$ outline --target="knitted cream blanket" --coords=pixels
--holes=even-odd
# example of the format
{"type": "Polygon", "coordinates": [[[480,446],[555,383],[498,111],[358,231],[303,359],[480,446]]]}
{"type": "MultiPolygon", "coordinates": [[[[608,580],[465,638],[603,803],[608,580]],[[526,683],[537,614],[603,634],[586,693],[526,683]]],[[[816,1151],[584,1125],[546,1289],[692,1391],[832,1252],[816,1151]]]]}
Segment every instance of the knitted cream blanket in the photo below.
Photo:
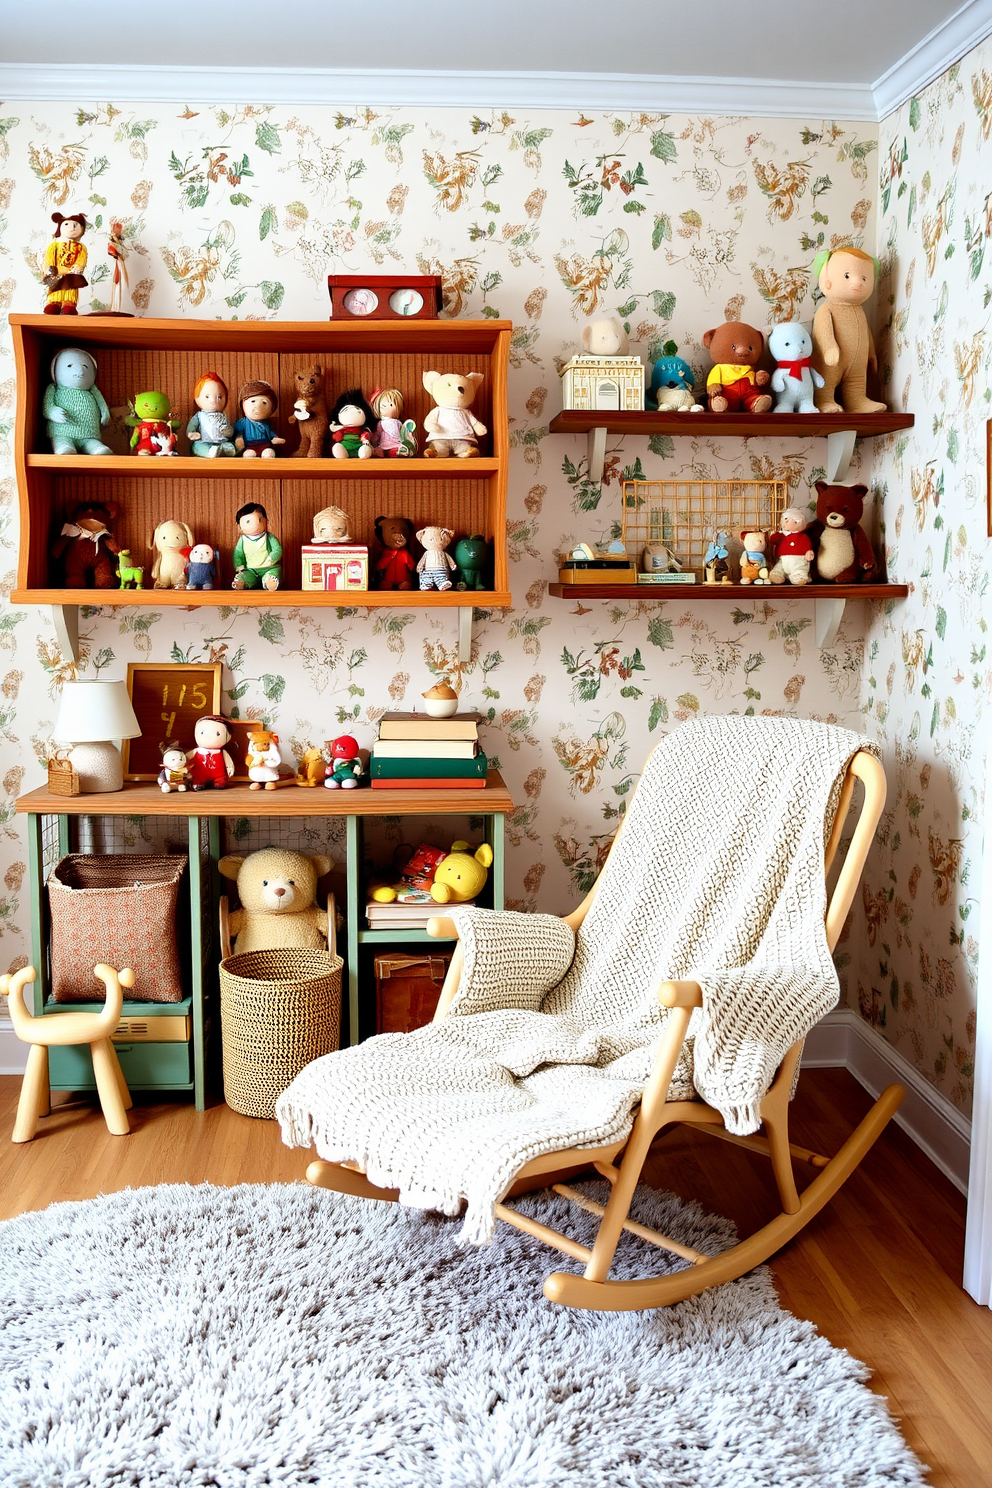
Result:
{"type": "Polygon", "coordinates": [[[875,747],[851,732],[816,722],[779,718],[725,717],[686,723],[652,753],[578,936],[552,915],[455,910],[465,961],[458,992],[446,1019],[412,1033],[383,1035],[317,1060],[298,1076],[277,1103],[285,1143],[315,1148],[328,1161],[357,1161],[376,1185],[399,1189],[401,1202],[453,1214],[466,1204],[463,1240],[482,1245],[493,1236],[494,1208],[526,1161],[561,1148],[601,1145],[624,1137],[655,1057],[667,1011],[657,1003],[657,986],[664,979],[693,978],[702,984],[704,1006],[697,1012],[669,1095],[683,1100],[697,1094],[719,1109],[731,1133],[757,1130],[760,1103],[783,1056],[837,1002],[838,984],[825,936],[824,848],[846,764],[858,749],[875,747]]]}

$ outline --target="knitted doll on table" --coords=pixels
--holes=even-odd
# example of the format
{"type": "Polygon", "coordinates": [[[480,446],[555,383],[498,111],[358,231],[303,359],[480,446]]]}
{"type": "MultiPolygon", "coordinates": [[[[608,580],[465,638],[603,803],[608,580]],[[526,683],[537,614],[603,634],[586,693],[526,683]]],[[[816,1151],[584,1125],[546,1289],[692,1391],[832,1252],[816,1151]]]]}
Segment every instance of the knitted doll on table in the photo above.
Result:
{"type": "Polygon", "coordinates": [[[82,274],[87,262],[87,251],[81,240],[87,226],[86,218],[82,213],[67,217],[56,211],[51,217],[56,226],[55,236],[50,242],[45,253],[45,272],[43,281],[48,292],[44,312],[49,315],[78,314],[79,289],[86,286],[88,282],[82,274]]]}

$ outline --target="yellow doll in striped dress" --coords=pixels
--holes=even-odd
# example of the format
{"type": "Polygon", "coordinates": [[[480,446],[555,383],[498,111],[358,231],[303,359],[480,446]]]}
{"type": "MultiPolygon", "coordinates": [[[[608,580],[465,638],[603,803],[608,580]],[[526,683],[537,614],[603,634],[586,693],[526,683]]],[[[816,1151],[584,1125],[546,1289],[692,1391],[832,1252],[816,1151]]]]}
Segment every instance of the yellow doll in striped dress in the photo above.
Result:
{"type": "Polygon", "coordinates": [[[48,291],[44,314],[78,314],[79,289],[88,285],[83,273],[87,261],[87,250],[81,241],[87,225],[85,217],[82,213],[67,217],[56,211],[51,217],[56,226],[56,234],[46,249],[44,283],[48,291]]]}

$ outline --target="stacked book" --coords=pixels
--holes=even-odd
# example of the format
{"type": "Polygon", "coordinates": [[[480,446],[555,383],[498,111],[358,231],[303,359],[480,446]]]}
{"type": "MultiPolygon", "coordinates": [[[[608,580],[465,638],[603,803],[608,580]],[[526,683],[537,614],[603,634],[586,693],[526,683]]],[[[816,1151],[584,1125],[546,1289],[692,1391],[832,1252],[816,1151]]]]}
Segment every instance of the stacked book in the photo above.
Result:
{"type": "Polygon", "coordinates": [[[369,900],[366,906],[367,925],[373,929],[424,929],[430,918],[444,912],[443,907],[434,900],[429,891],[400,886],[395,901],[386,903],[369,900]]]}
{"type": "Polygon", "coordinates": [[[478,743],[478,715],[458,714],[445,718],[435,718],[413,713],[386,713],[380,721],[377,739],[371,751],[370,776],[372,789],[483,789],[486,785],[488,762],[478,743]]]}

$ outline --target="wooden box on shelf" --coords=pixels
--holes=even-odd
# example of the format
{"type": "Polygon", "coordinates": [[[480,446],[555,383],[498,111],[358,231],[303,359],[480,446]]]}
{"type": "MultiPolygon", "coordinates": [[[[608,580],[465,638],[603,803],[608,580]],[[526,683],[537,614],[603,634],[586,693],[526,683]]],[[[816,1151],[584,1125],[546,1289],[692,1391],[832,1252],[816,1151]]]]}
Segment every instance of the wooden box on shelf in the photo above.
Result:
{"type": "Polygon", "coordinates": [[[372,546],[376,516],[400,512],[418,527],[441,524],[461,534],[483,534],[494,546],[492,590],[466,591],[367,591],[362,604],[412,607],[507,606],[510,602],[506,545],[506,487],[509,450],[506,392],[511,325],[505,321],[378,320],[327,322],[271,322],[77,318],[11,315],[17,374],[15,457],[21,515],[21,542],[14,602],[65,605],[89,603],[155,606],[341,604],[339,591],[310,591],[303,600],[301,550],[312,537],[312,515],[330,503],[343,507],[350,517],[352,540],[372,546]],[[294,373],[315,362],[322,364],[328,402],[348,388],[398,387],[419,430],[433,404],[422,384],[422,372],[433,369],[484,373],[473,410],[488,430],[476,459],[295,459],[296,429],[286,421],[296,396],[294,373]],[[118,545],[150,563],[148,538],[159,521],[174,518],[189,522],[198,541],[220,550],[221,583],[212,590],[68,589],[48,550],[77,503],[98,500],[119,506],[112,532],[118,545]],[[167,393],[180,426],[178,456],[140,458],[127,452],[130,431],[118,415],[102,434],[111,456],[53,455],[41,408],[52,358],[60,348],[78,345],[96,355],[97,384],[112,409],[123,410],[136,393],[155,387],[167,393]],[[207,370],[215,371],[229,388],[228,418],[235,420],[238,388],[249,379],[267,380],[280,394],[274,425],[287,440],[285,459],[193,458],[185,434],[195,382],[207,370]],[[249,499],[263,504],[284,552],[281,589],[231,591],[231,553],[238,536],[234,513],[249,499]]]}

